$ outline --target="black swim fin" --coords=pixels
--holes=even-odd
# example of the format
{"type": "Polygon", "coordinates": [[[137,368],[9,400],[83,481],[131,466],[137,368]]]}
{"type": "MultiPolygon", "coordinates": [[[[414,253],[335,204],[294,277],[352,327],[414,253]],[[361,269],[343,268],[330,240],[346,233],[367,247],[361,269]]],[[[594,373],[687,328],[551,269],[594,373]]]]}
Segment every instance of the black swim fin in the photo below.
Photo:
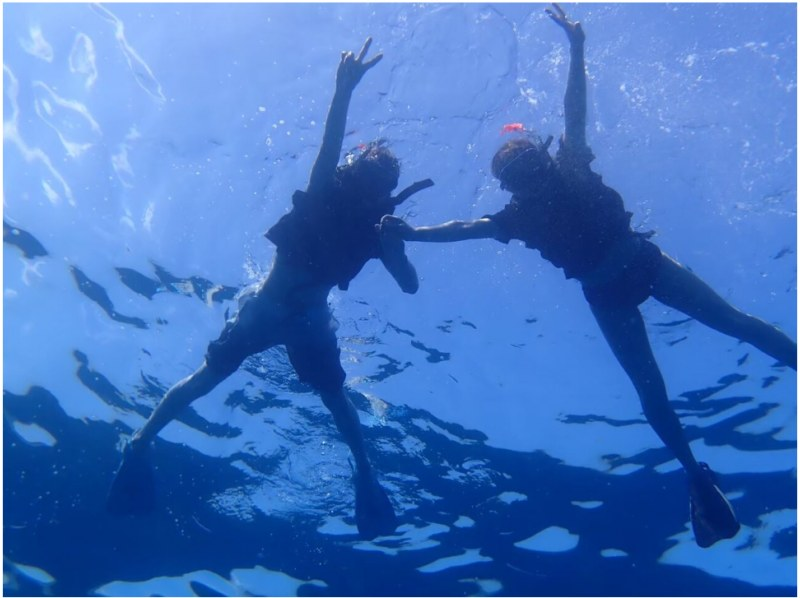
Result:
{"type": "Polygon", "coordinates": [[[731,505],[717,485],[716,478],[706,463],[698,463],[703,471],[701,479],[692,485],[690,489],[690,517],[696,543],[701,547],[706,548],[721,540],[734,537],[741,528],[731,505]]]}
{"type": "Polygon", "coordinates": [[[154,474],[150,457],[150,445],[134,446],[129,441],[124,448],[122,461],[114,477],[108,494],[106,503],[107,511],[113,515],[143,515],[154,511],[156,507],[154,474]]]}
{"type": "Polygon", "coordinates": [[[356,515],[356,522],[361,538],[371,540],[380,535],[393,534],[398,524],[397,519],[390,501],[385,491],[372,476],[364,477],[355,475],[356,497],[355,505],[356,515]]]}

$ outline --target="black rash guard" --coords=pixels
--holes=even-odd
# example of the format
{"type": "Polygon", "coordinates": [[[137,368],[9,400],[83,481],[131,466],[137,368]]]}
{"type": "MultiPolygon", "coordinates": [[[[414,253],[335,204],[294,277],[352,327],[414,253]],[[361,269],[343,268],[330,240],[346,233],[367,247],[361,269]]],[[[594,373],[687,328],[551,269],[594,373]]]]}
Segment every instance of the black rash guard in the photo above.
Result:
{"type": "Polygon", "coordinates": [[[334,186],[323,196],[314,196],[302,191],[295,191],[292,198],[293,209],[268,230],[265,236],[276,245],[278,254],[293,264],[311,270],[319,276],[320,281],[346,290],[350,282],[370,259],[382,257],[381,241],[375,227],[384,215],[393,213],[395,205],[391,198],[365,203],[347,195],[338,186],[334,186]]]}
{"type": "Polygon", "coordinates": [[[603,184],[601,176],[591,171],[589,164],[593,158],[588,147],[581,152],[571,152],[562,144],[556,156],[555,165],[558,176],[549,190],[524,196],[514,195],[509,203],[499,212],[486,216],[497,224],[499,232],[495,238],[505,244],[515,238],[523,241],[527,247],[538,250],[544,258],[563,270],[566,277],[580,279],[590,273],[601,261],[616,242],[633,233],[630,227],[631,213],[626,211],[621,196],[614,190],[603,184]]]}

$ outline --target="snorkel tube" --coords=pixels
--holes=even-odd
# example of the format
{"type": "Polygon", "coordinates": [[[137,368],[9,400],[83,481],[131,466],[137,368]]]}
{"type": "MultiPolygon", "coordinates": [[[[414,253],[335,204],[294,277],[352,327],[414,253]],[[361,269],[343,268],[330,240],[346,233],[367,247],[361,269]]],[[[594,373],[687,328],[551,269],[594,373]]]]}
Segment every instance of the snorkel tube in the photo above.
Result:
{"type": "Polygon", "coordinates": [[[392,205],[397,206],[404,202],[406,200],[412,195],[434,185],[434,182],[429,178],[415,182],[405,188],[396,195],[391,197],[392,205]]]}

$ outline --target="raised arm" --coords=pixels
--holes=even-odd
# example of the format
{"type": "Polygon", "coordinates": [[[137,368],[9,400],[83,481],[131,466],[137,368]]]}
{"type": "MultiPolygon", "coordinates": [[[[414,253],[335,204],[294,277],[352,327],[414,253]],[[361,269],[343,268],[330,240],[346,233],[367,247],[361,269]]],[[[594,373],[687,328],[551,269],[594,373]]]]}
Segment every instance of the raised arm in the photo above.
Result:
{"type": "Polygon", "coordinates": [[[324,190],[326,186],[332,182],[341,152],[346,126],[347,113],[353,90],[366,72],[382,59],[382,54],[378,54],[364,63],[364,60],[373,39],[368,38],[357,57],[351,52],[343,52],[337,73],[335,92],[327,116],[323,138],[319,153],[312,169],[307,190],[309,194],[324,190]]]}
{"type": "Polygon", "coordinates": [[[379,228],[382,238],[394,236],[407,241],[438,242],[453,242],[474,239],[494,238],[498,231],[497,223],[488,218],[482,218],[470,221],[450,221],[442,224],[431,226],[412,227],[400,218],[388,215],[382,218],[379,228]]]}
{"type": "Polygon", "coordinates": [[[564,101],[565,117],[565,125],[564,144],[570,148],[579,150],[586,147],[586,111],[587,107],[586,76],[584,53],[585,35],[579,22],[570,21],[559,5],[554,3],[551,9],[545,9],[550,18],[566,32],[570,45],[570,64],[567,84],[564,101]]]}

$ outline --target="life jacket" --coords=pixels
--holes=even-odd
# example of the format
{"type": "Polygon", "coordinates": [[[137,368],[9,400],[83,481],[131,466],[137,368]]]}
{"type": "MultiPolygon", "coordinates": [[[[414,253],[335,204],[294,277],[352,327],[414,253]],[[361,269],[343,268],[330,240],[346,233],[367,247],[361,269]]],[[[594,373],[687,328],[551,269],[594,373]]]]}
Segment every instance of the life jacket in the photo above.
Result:
{"type": "Polygon", "coordinates": [[[356,201],[339,187],[334,185],[324,196],[315,196],[300,190],[295,191],[292,198],[293,208],[265,233],[266,237],[276,245],[277,252],[291,263],[313,271],[321,281],[346,291],[351,281],[370,259],[382,257],[382,249],[379,237],[375,227],[384,215],[393,214],[396,206],[412,194],[433,184],[429,179],[415,183],[396,196],[369,202],[356,201]]]}

